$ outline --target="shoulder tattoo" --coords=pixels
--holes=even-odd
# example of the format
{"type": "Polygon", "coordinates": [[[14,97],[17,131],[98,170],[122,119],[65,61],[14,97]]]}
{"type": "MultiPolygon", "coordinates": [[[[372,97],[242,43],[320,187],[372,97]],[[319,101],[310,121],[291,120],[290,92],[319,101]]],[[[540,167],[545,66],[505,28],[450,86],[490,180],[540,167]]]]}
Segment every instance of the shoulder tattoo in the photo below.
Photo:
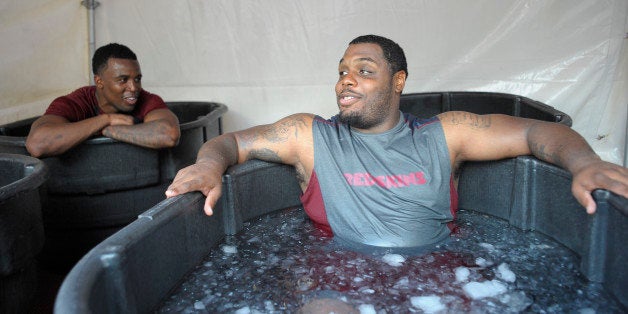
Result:
{"type": "Polygon", "coordinates": [[[305,123],[303,119],[299,117],[295,117],[295,118],[283,120],[276,123],[267,128],[263,131],[262,136],[264,139],[274,143],[283,142],[287,141],[290,133],[294,133],[292,135],[297,140],[299,133],[298,135],[299,128],[305,125],[305,123]]]}

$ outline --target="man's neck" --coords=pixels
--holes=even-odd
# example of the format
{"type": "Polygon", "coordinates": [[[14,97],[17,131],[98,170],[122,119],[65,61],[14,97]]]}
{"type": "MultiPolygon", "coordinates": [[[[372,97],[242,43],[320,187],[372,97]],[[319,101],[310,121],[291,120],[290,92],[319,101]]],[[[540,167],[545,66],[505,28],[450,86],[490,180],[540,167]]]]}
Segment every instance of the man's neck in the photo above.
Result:
{"type": "Polygon", "coordinates": [[[401,112],[397,109],[398,114],[391,114],[389,119],[388,119],[380,124],[377,125],[368,129],[361,129],[353,127],[351,127],[361,133],[369,134],[373,134],[382,133],[392,129],[398,124],[401,118],[401,112]]]}
{"type": "Polygon", "coordinates": [[[116,111],[114,107],[108,102],[102,94],[100,90],[96,86],[95,95],[97,100],[98,112],[107,113],[115,113],[116,111]]]}

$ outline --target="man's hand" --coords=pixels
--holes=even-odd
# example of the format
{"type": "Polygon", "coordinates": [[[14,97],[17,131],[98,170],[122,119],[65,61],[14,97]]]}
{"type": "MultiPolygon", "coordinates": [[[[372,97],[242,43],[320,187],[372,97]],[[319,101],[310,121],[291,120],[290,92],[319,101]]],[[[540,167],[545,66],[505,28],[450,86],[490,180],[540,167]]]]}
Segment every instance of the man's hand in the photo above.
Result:
{"type": "Polygon", "coordinates": [[[109,126],[116,125],[132,125],[134,124],[134,120],[133,116],[125,114],[113,113],[108,113],[110,114],[105,114],[108,116],[109,120],[109,126]]]}
{"type": "Polygon", "coordinates": [[[112,113],[113,114],[107,114],[109,123],[102,131],[102,135],[120,141],[144,147],[157,149],[173,147],[178,144],[180,137],[180,131],[178,119],[169,109],[157,109],[148,113],[145,118],[143,123],[134,124],[134,118],[128,115],[112,113]]]}
{"type": "Polygon", "coordinates": [[[587,213],[592,214],[596,212],[596,204],[591,194],[594,189],[606,189],[624,197],[628,198],[628,169],[612,163],[601,160],[596,161],[588,163],[575,172],[574,171],[572,186],[572,192],[577,201],[586,208],[587,213]]]}
{"type": "Polygon", "coordinates": [[[193,191],[201,191],[207,197],[204,206],[205,213],[209,216],[213,214],[213,208],[221,195],[222,191],[222,170],[217,170],[218,167],[213,167],[209,162],[200,162],[180,170],[165,193],[167,198],[173,197],[182,194],[193,191]]]}
{"type": "Polygon", "coordinates": [[[100,131],[100,135],[112,138],[111,126],[119,126],[121,125],[130,126],[134,125],[133,117],[129,115],[123,114],[114,113],[106,114],[108,121],[108,125],[100,131]]]}

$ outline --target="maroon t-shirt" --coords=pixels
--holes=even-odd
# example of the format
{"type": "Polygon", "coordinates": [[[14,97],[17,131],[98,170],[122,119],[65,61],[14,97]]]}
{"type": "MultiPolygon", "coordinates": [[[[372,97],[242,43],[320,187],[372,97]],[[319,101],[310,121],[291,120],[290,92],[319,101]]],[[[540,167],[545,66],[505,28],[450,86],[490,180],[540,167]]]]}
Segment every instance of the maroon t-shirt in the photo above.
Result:
{"type": "MultiPolygon", "coordinates": [[[[59,97],[52,101],[44,115],[55,115],[63,117],[71,122],[75,122],[87,119],[101,114],[96,96],[96,86],[84,86],[67,95],[59,97]]],[[[138,101],[134,109],[130,114],[142,122],[146,115],[151,111],[157,109],[166,109],[168,108],[160,96],[141,90],[138,101]]]]}

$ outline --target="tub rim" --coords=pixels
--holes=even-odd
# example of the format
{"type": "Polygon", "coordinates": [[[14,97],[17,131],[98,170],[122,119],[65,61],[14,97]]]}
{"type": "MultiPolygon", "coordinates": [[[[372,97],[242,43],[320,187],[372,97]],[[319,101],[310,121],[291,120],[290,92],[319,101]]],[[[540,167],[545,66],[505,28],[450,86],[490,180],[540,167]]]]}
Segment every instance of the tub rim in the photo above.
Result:
{"type": "MultiPolygon", "coordinates": [[[[469,96],[473,95],[490,96],[492,95],[512,98],[515,102],[519,102],[518,107],[523,105],[522,101],[527,101],[526,105],[534,107],[543,111],[546,111],[554,117],[554,121],[546,121],[562,124],[571,127],[573,123],[573,121],[570,115],[557,109],[556,108],[545,103],[528,97],[510,93],[483,91],[452,91],[432,91],[420,92],[402,93],[401,96],[412,97],[410,96],[431,95],[440,95],[447,98],[449,104],[449,98],[461,95],[469,96]]],[[[449,111],[448,109],[441,112],[449,111]]],[[[514,116],[521,117],[516,115],[514,116]]]]}
{"type": "Polygon", "coordinates": [[[0,187],[0,202],[4,201],[16,195],[17,194],[39,188],[47,179],[49,175],[49,171],[44,162],[39,159],[29,156],[6,153],[0,153],[0,161],[14,161],[22,166],[25,172],[23,177],[4,186],[0,187]]]}
{"type": "MultiPolygon", "coordinates": [[[[223,114],[228,111],[228,107],[224,103],[205,101],[167,101],[166,104],[170,110],[170,105],[176,106],[177,105],[189,104],[200,105],[205,105],[209,104],[215,106],[208,114],[204,115],[198,116],[196,120],[182,123],[178,123],[181,131],[199,127],[210,121],[219,121],[223,114]]],[[[25,147],[25,144],[27,136],[9,136],[0,134],[0,144],[7,146],[25,147]]],[[[92,145],[99,145],[105,143],[116,143],[121,142],[111,138],[103,136],[96,136],[81,142],[81,144],[92,145]]],[[[42,115],[37,116],[5,124],[4,127],[17,123],[31,124],[42,115]]]]}
{"type": "MultiPolygon", "coordinates": [[[[132,278],[128,277],[129,267],[137,267],[137,265],[126,265],[125,263],[134,263],[128,257],[129,253],[121,251],[130,246],[129,242],[120,242],[128,238],[131,241],[138,241],[140,228],[153,229],[157,228],[171,217],[178,217],[191,224],[208,224],[210,220],[218,219],[215,215],[222,215],[221,224],[224,232],[217,241],[221,241],[225,236],[235,234],[242,229],[242,222],[286,207],[280,206],[269,208],[265,213],[255,210],[258,203],[266,203],[261,201],[236,200],[238,193],[246,193],[249,189],[239,179],[246,181],[248,177],[257,175],[272,168],[277,175],[274,179],[285,180],[287,185],[298,187],[293,168],[285,165],[254,160],[228,168],[223,178],[223,195],[214,210],[214,216],[208,217],[204,215],[202,208],[205,198],[200,192],[191,192],[168,199],[145,212],[133,223],[133,227],[129,227],[101,243],[86,255],[72,270],[63,283],[55,301],[55,313],[65,313],[72,308],[79,309],[75,313],[93,310],[90,302],[92,289],[81,275],[84,271],[75,268],[96,268],[103,262],[100,256],[104,253],[111,253],[113,249],[118,250],[119,259],[109,259],[116,262],[106,266],[113,267],[107,271],[118,277],[108,278],[115,283],[115,291],[107,291],[105,299],[120,303],[113,304],[114,307],[127,306],[136,310],[141,307],[137,302],[140,298],[157,299],[155,288],[149,291],[142,291],[143,295],[139,295],[126,285],[132,278]],[[172,204],[196,202],[194,207],[169,208],[172,204]],[[242,212],[254,211],[249,215],[242,212]]],[[[607,190],[594,190],[593,195],[598,205],[602,202],[613,203],[612,198],[622,201],[621,197],[607,190]]],[[[546,166],[546,164],[531,157],[525,156],[512,159],[534,166],[546,166]],[[531,158],[533,162],[526,162],[531,158]]],[[[267,196],[267,189],[273,190],[267,185],[255,193],[259,200],[267,196]]],[[[551,168],[553,174],[563,177],[566,170],[547,164],[551,168]]],[[[479,211],[478,212],[493,216],[497,219],[501,219],[520,229],[525,229],[512,223],[506,218],[479,211]]],[[[177,277],[166,290],[173,289],[181,278],[177,277]]],[[[206,240],[204,249],[208,251],[215,247],[206,240]]],[[[600,214],[608,212],[609,207],[599,206],[600,214]]],[[[579,270],[586,278],[586,274],[582,267],[586,265],[579,266],[579,270]]],[[[616,288],[609,291],[622,303],[616,295],[616,288]]],[[[181,245],[196,245],[181,240],[181,245]]],[[[607,283],[605,278],[599,278],[605,287],[607,283]]],[[[148,304],[151,308],[159,305],[159,303],[148,304]]],[[[92,269],[95,274],[97,270],[102,273],[103,269],[92,269]]],[[[113,289],[109,283],[104,289],[113,289]]],[[[622,204],[628,205],[628,200],[624,199],[622,204]]],[[[93,277],[92,284],[100,279],[93,277]]],[[[594,258],[598,252],[590,252],[594,258]]],[[[161,295],[160,301],[168,295],[161,295]]],[[[173,257],[167,258],[182,258],[182,256],[173,257]]],[[[195,235],[200,238],[205,235],[195,235]]],[[[564,245],[560,240],[554,240],[564,245]]],[[[191,262],[185,258],[185,263],[191,262]]],[[[601,260],[594,265],[600,265],[601,260]]],[[[587,278],[593,282],[597,281],[587,278]]]]}

